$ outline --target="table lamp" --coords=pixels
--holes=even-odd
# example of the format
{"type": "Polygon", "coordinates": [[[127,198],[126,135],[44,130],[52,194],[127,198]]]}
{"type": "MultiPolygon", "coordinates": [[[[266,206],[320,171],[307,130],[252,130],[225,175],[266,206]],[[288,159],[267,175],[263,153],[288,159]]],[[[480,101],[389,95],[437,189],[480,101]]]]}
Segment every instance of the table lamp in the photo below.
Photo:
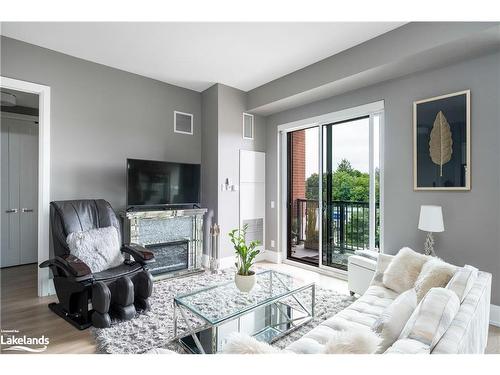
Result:
{"type": "Polygon", "coordinates": [[[433,233],[440,232],[444,232],[444,227],[442,211],[442,207],[434,205],[422,205],[420,210],[420,214],[418,226],[418,229],[428,232],[424,246],[424,254],[429,255],[436,256],[434,249],[434,240],[433,233]]]}

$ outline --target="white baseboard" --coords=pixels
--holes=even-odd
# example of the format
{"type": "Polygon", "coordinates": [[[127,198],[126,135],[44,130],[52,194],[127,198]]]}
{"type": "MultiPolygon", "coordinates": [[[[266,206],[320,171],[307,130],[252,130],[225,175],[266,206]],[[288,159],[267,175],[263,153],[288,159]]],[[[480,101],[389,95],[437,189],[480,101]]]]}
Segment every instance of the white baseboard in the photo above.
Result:
{"type": "Polygon", "coordinates": [[[264,251],[260,253],[257,257],[258,262],[259,261],[266,261],[278,264],[282,261],[281,257],[281,253],[275,251],[265,250],[264,251]]]}
{"type": "Polygon", "coordinates": [[[491,304],[490,307],[490,324],[495,326],[500,327],[500,306],[496,306],[498,305],[491,304]]]}
{"type": "MultiPolygon", "coordinates": [[[[235,262],[235,257],[231,256],[228,257],[220,258],[219,262],[220,268],[223,269],[233,267],[235,262]]],[[[209,256],[205,254],[203,254],[202,259],[202,266],[206,268],[210,268],[209,260],[209,256]]]]}

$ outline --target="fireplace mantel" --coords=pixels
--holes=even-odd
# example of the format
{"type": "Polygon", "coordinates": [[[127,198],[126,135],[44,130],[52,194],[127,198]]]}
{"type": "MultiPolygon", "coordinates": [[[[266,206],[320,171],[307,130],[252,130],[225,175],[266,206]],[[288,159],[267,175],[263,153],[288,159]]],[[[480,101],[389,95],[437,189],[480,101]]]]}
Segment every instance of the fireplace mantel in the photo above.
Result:
{"type": "Polygon", "coordinates": [[[208,209],[180,209],[176,210],[155,210],[133,211],[122,211],[120,215],[124,221],[124,236],[125,242],[136,243],[146,247],[154,253],[157,261],[149,267],[153,275],[157,278],[172,277],[202,271],[203,235],[203,217],[208,209]],[[185,244],[185,266],[179,266],[179,257],[182,257],[182,248],[185,244]],[[169,267],[170,256],[176,253],[175,263],[169,267]]]}

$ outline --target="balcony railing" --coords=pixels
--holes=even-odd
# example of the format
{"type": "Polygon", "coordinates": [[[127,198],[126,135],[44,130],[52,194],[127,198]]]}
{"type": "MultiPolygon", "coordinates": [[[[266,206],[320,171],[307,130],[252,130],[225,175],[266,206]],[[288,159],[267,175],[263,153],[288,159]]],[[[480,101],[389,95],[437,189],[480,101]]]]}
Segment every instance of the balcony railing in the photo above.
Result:
{"type": "MultiPolygon", "coordinates": [[[[325,241],[323,245],[324,251],[330,249],[337,253],[353,252],[355,250],[369,248],[369,202],[349,201],[342,201],[333,201],[331,205],[323,204],[323,234],[325,241]]],[[[319,230],[318,215],[319,205],[317,200],[303,199],[296,199],[294,207],[296,211],[296,227],[294,231],[297,243],[304,243],[306,248],[317,248],[319,240],[319,230]]],[[[376,208],[376,217],[377,223],[376,228],[379,228],[379,206],[377,203],[376,208]]],[[[377,230],[376,237],[376,248],[379,244],[379,236],[377,230]]]]}

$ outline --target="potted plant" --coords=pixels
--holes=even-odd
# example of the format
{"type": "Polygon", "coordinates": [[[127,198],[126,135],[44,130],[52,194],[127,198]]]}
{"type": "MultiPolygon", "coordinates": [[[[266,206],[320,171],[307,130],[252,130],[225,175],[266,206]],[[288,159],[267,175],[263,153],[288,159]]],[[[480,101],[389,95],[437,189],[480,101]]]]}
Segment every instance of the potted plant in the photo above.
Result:
{"type": "Polygon", "coordinates": [[[255,276],[255,272],[251,270],[255,257],[261,252],[255,248],[261,243],[258,241],[251,241],[247,246],[246,241],[246,233],[248,226],[245,224],[242,229],[234,229],[228,234],[234,247],[236,256],[236,262],[235,264],[237,271],[235,275],[235,283],[239,290],[243,292],[250,292],[254,286],[256,281],[255,276]]]}

